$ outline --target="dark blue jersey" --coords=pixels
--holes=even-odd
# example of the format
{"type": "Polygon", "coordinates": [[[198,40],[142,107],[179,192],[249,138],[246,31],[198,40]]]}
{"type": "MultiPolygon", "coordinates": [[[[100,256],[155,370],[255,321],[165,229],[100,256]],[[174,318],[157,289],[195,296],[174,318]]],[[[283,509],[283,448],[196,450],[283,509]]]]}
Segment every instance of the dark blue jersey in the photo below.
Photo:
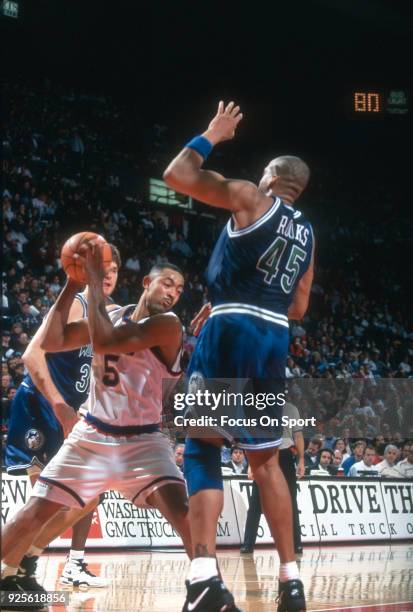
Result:
{"type": "Polygon", "coordinates": [[[247,312],[245,308],[255,311],[259,310],[263,316],[267,310],[269,319],[287,325],[287,311],[292,299],[296,285],[311,263],[313,247],[313,235],[311,226],[301,212],[287,205],[279,198],[275,196],[273,206],[262,216],[250,226],[239,230],[233,230],[233,218],[228,221],[217,242],[211,257],[206,274],[209,293],[214,312],[218,312],[221,306],[228,312],[247,312]]]}
{"type": "MultiPolygon", "coordinates": [[[[66,402],[75,409],[79,408],[81,404],[85,402],[88,396],[89,390],[90,373],[92,357],[92,347],[89,345],[75,350],[56,353],[46,353],[46,359],[50,375],[56,387],[66,402]]],[[[80,301],[83,307],[83,317],[87,317],[87,303],[83,294],[76,294],[76,298],[80,301]]],[[[30,375],[26,375],[24,382],[30,387],[35,387],[30,375]]]]}

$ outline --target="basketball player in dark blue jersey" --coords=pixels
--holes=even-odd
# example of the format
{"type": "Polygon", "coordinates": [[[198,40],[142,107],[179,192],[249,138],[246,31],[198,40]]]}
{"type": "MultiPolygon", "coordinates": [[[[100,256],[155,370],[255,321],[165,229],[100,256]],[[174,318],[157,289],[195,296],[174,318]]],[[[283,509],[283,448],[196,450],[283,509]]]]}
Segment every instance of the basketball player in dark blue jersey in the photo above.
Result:
{"type": "MultiPolygon", "coordinates": [[[[231,212],[231,217],[216,244],[207,269],[207,279],[212,309],[201,333],[189,366],[188,374],[190,381],[211,378],[250,378],[260,391],[274,382],[283,384],[288,350],[288,319],[302,319],[307,308],[313,276],[314,239],[311,225],[293,205],[308,183],[310,171],[302,159],[292,156],[277,157],[268,164],[258,187],[248,181],[227,179],[218,173],[202,169],[203,164],[214,145],[234,137],[236,128],[242,117],[239,107],[232,102],[226,106],[220,101],[217,114],[204,134],[191,140],[165,170],[164,179],[170,187],[210,205],[226,209],[231,212]]],[[[194,612],[204,610],[212,611],[237,610],[234,600],[219,578],[215,558],[216,524],[223,505],[222,478],[220,468],[220,448],[222,440],[189,438],[186,443],[184,469],[189,495],[191,535],[194,555],[189,574],[187,598],[183,610],[194,612]]],[[[278,612],[306,610],[304,591],[294,554],[291,502],[287,485],[278,463],[278,447],[281,441],[281,429],[274,427],[271,438],[246,430],[239,443],[245,450],[256,481],[259,487],[263,510],[278,550],[280,560],[278,612]]],[[[279,418],[282,414],[282,408],[266,406],[266,413],[279,418]]]]}
{"type": "MultiPolygon", "coordinates": [[[[43,324],[32,339],[23,356],[27,374],[18,389],[11,407],[6,452],[6,467],[9,474],[28,474],[33,486],[42,469],[58,451],[64,439],[78,420],[77,410],[88,398],[92,352],[90,344],[77,350],[58,353],[46,353],[40,348],[44,338],[45,328],[43,324]]],[[[73,526],[72,544],[68,559],[60,579],[62,584],[83,584],[87,586],[101,587],[106,585],[105,581],[89,572],[84,561],[84,547],[91,525],[94,509],[73,526]]],[[[55,521],[48,524],[46,533],[41,533],[23,560],[18,570],[21,586],[27,590],[34,590],[36,586],[34,579],[37,559],[43,548],[50,541],[49,532],[60,534],[59,527],[62,517],[57,517],[55,521]]],[[[112,245],[113,260],[107,269],[103,282],[103,289],[110,309],[111,295],[115,288],[120,264],[120,256],[117,248],[112,245]]],[[[87,289],[82,293],[77,294],[70,311],[69,322],[87,317],[87,289]]]]}

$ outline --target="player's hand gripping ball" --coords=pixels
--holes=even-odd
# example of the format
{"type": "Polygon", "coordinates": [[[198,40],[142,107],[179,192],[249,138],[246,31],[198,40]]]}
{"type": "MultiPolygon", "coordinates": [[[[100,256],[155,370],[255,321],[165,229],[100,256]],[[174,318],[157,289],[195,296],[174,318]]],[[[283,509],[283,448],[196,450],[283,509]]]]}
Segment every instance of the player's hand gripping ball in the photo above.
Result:
{"type": "Polygon", "coordinates": [[[63,269],[70,278],[80,283],[87,283],[87,277],[81,260],[74,256],[77,254],[82,255],[80,248],[84,245],[92,242],[99,245],[101,252],[102,260],[104,269],[112,263],[112,249],[102,236],[93,232],[80,232],[70,237],[64,244],[61,251],[61,261],[63,269]]]}

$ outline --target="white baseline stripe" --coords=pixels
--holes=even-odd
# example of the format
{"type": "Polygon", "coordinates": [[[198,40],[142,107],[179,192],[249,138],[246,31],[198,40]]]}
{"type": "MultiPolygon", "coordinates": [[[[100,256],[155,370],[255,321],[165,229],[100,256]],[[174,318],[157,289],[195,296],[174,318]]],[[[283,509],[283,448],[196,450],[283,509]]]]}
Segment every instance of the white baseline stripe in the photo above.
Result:
{"type": "Polygon", "coordinates": [[[404,601],[402,602],[385,602],[374,604],[364,604],[362,603],[358,605],[354,606],[347,606],[343,607],[341,606],[332,608],[320,609],[314,610],[314,612],[344,612],[347,610],[357,609],[372,608],[380,608],[389,606],[411,604],[411,601],[404,601]]]}

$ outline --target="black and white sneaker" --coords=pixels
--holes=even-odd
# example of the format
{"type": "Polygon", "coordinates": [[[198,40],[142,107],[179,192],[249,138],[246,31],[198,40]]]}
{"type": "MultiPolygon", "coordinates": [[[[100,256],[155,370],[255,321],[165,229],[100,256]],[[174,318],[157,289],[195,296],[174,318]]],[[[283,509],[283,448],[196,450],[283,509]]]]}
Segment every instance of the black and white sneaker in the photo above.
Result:
{"type": "Polygon", "coordinates": [[[279,582],[279,591],[277,612],[306,612],[306,607],[304,589],[302,581],[298,579],[283,582],[279,582]]]}
{"type": "Polygon", "coordinates": [[[33,602],[19,604],[17,608],[15,602],[13,606],[8,605],[8,599],[7,594],[11,592],[25,594],[28,592],[38,592],[38,590],[34,588],[26,576],[11,575],[1,579],[0,583],[1,599],[1,610],[43,610],[48,608],[44,603],[39,603],[33,602]]]}
{"type": "Polygon", "coordinates": [[[20,580],[19,582],[26,591],[34,592],[43,594],[47,594],[46,590],[37,582],[36,577],[37,566],[38,556],[27,557],[29,556],[24,556],[20,563],[17,574],[20,580]]]}
{"type": "Polygon", "coordinates": [[[36,574],[37,568],[38,556],[27,556],[25,555],[22,559],[19,566],[18,571],[18,575],[22,575],[35,576],[36,574]]]}
{"type": "Polygon", "coordinates": [[[187,597],[182,612],[243,612],[236,607],[233,595],[228,590],[217,575],[207,580],[193,583],[186,581],[187,593],[187,597]]]}
{"type": "Polygon", "coordinates": [[[102,588],[108,586],[108,581],[94,574],[88,570],[87,563],[81,560],[70,561],[68,558],[60,578],[60,584],[65,585],[71,585],[75,587],[85,587],[102,588]]]}

